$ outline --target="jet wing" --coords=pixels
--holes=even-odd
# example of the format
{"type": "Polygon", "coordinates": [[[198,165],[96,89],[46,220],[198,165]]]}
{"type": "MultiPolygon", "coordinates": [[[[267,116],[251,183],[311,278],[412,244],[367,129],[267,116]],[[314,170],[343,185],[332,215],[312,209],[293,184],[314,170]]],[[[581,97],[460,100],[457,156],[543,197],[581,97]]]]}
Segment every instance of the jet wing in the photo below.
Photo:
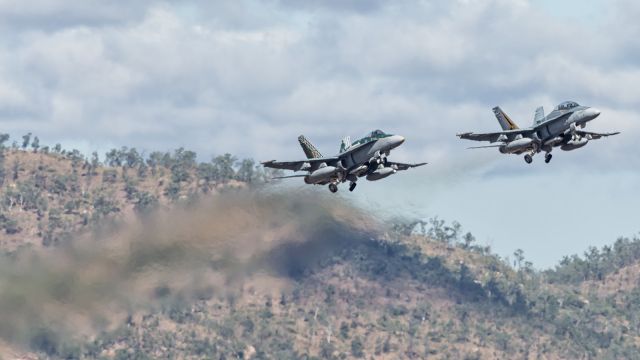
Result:
{"type": "Polygon", "coordinates": [[[589,136],[593,139],[599,139],[603,137],[606,137],[616,135],[620,133],[621,132],[605,133],[599,133],[591,132],[580,130],[576,130],[575,133],[580,136],[589,136]]]}
{"type": "Polygon", "coordinates": [[[532,129],[517,129],[511,130],[498,132],[486,133],[474,133],[472,132],[457,134],[458,138],[477,141],[488,141],[492,143],[498,141],[503,136],[510,141],[518,135],[527,135],[532,133],[535,131],[532,129]]]}
{"type": "Polygon", "coordinates": [[[263,167],[296,171],[305,170],[312,167],[312,165],[316,163],[320,163],[335,164],[340,159],[337,157],[326,157],[324,158],[318,158],[308,159],[297,161],[282,161],[282,162],[274,160],[262,162],[263,167]]]}
{"type": "Polygon", "coordinates": [[[394,162],[387,162],[386,165],[394,168],[397,170],[407,170],[411,168],[422,166],[427,164],[426,162],[424,163],[410,164],[394,162]]]}

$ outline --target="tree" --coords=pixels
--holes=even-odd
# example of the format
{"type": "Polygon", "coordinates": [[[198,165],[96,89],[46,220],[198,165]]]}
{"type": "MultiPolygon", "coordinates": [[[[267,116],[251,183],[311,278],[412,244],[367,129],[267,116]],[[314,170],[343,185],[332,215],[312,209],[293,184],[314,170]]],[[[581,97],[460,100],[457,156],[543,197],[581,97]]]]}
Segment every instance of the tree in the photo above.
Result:
{"type": "Polygon", "coordinates": [[[339,329],[341,337],[346,340],[349,336],[349,327],[347,323],[345,322],[341,322],[340,329],[339,329]]]}
{"type": "Polygon", "coordinates": [[[6,234],[14,234],[19,233],[22,229],[18,226],[18,222],[15,220],[10,218],[6,215],[2,214],[0,214],[0,228],[4,230],[6,234]]]}
{"type": "Polygon", "coordinates": [[[160,165],[162,160],[163,154],[162,152],[155,151],[150,154],[146,161],[147,165],[150,167],[152,175],[156,176],[157,171],[157,167],[160,165]]]}
{"type": "Polygon", "coordinates": [[[18,180],[20,169],[21,171],[21,165],[19,160],[17,159],[15,159],[12,166],[12,177],[14,181],[18,180]]]}
{"type": "Polygon", "coordinates": [[[469,232],[467,232],[463,237],[463,247],[466,249],[470,248],[475,241],[476,240],[474,236],[469,232]]]}
{"type": "Polygon", "coordinates": [[[108,215],[112,213],[119,212],[121,208],[119,208],[116,200],[106,194],[102,191],[97,194],[97,195],[93,203],[94,215],[94,219],[99,219],[108,215]]]}
{"type": "Polygon", "coordinates": [[[0,185],[1,187],[4,183],[6,177],[5,164],[5,148],[4,143],[9,140],[9,134],[0,133],[0,185]]]}
{"type": "Polygon", "coordinates": [[[196,173],[199,179],[205,180],[205,185],[210,185],[208,184],[218,178],[218,169],[213,164],[209,163],[200,163],[197,168],[196,173]]]}
{"type": "Polygon", "coordinates": [[[118,150],[116,149],[110,149],[105,155],[105,162],[109,167],[121,166],[120,159],[118,155],[118,150]]]}
{"type": "Polygon", "coordinates": [[[126,163],[127,167],[132,168],[142,161],[142,158],[138,152],[135,148],[130,149],[124,153],[124,159],[126,163]]]}
{"type": "Polygon", "coordinates": [[[164,194],[170,199],[174,201],[178,199],[179,198],[180,190],[181,190],[180,183],[175,182],[171,182],[166,188],[164,194]]]}
{"type": "Polygon", "coordinates": [[[3,152],[1,148],[0,150],[0,186],[2,186],[4,184],[6,176],[5,165],[5,159],[4,150],[3,152]]]}
{"type": "Polygon", "coordinates": [[[10,135],[5,133],[0,133],[0,149],[4,149],[4,143],[8,141],[10,139],[10,135]]]}
{"type": "Polygon", "coordinates": [[[145,163],[144,161],[140,161],[138,165],[138,169],[137,172],[138,178],[142,179],[146,178],[147,174],[148,167],[145,163]]]}
{"type": "Polygon", "coordinates": [[[102,175],[102,179],[103,183],[113,183],[117,182],[118,175],[117,170],[113,169],[105,169],[102,175]]]}
{"type": "Polygon", "coordinates": [[[125,185],[124,189],[126,196],[127,200],[133,200],[136,196],[138,192],[138,190],[136,187],[136,183],[133,179],[129,178],[128,177],[125,181],[125,185]]]}
{"type": "Polygon", "coordinates": [[[514,263],[514,267],[521,268],[523,262],[525,258],[524,257],[524,253],[522,249],[517,249],[514,253],[515,260],[514,263]]]}
{"type": "Polygon", "coordinates": [[[174,156],[175,162],[179,163],[183,166],[187,168],[191,168],[195,167],[197,154],[195,152],[187,150],[181,147],[181,148],[174,150],[174,156]]]}
{"type": "Polygon", "coordinates": [[[251,159],[243,159],[240,163],[240,165],[236,174],[236,179],[248,183],[252,183],[255,178],[255,161],[251,159]]]}
{"type": "Polygon", "coordinates": [[[40,142],[38,137],[36,136],[35,136],[31,144],[32,149],[33,147],[33,152],[36,153],[37,153],[39,148],[40,148],[40,142]]]}
{"type": "Polygon", "coordinates": [[[99,156],[97,152],[95,150],[92,154],[91,161],[91,166],[94,170],[98,168],[100,165],[99,156]]]}
{"type": "Polygon", "coordinates": [[[145,191],[141,191],[136,193],[136,201],[134,207],[135,210],[140,213],[147,213],[153,210],[158,204],[158,200],[155,196],[150,193],[145,191]]]}
{"type": "Polygon", "coordinates": [[[30,142],[31,137],[32,133],[30,132],[25,135],[22,136],[23,141],[22,146],[23,149],[26,149],[30,142]]]}
{"type": "Polygon", "coordinates": [[[213,163],[217,170],[219,177],[219,179],[225,182],[233,178],[235,174],[235,169],[234,171],[233,165],[237,159],[227,152],[225,155],[218,156],[213,159],[213,163]]]}
{"type": "Polygon", "coordinates": [[[169,162],[170,168],[172,175],[172,181],[177,183],[189,181],[190,177],[190,170],[195,167],[196,161],[196,153],[192,151],[185,150],[181,146],[181,148],[175,150],[172,158],[169,162]]]}
{"type": "Polygon", "coordinates": [[[364,347],[360,338],[358,337],[351,342],[351,352],[354,357],[360,358],[364,356],[364,352],[363,351],[364,347]]]}

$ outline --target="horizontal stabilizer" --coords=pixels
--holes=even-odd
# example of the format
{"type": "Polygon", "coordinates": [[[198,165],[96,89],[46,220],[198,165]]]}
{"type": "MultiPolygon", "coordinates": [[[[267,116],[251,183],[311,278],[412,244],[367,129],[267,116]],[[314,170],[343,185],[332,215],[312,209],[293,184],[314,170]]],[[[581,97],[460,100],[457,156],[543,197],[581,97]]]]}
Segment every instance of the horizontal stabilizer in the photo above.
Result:
{"type": "Polygon", "coordinates": [[[284,176],[274,177],[271,179],[278,179],[295,178],[305,177],[308,175],[292,175],[288,176],[284,176]]]}
{"type": "Polygon", "coordinates": [[[393,162],[387,161],[386,165],[393,168],[397,170],[407,170],[411,168],[419,167],[427,164],[426,162],[420,163],[410,164],[412,163],[405,163],[393,162]]]}
{"type": "Polygon", "coordinates": [[[497,145],[493,145],[479,146],[466,148],[469,149],[475,149],[490,148],[494,148],[504,146],[501,144],[495,144],[497,145]]]}

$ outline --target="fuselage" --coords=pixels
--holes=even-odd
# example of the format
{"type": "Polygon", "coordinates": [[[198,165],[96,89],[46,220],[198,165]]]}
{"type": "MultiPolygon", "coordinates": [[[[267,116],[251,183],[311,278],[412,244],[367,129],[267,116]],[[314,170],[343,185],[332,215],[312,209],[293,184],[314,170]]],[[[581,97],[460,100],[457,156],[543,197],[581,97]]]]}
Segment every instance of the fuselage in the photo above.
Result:
{"type": "Polygon", "coordinates": [[[399,135],[386,134],[378,130],[373,132],[368,136],[354,142],[340,154],[336,155],[339,159],[339,163],[334,166],[328,165],[324,163],[317,164],[311,171],[309,175],[304,178],[305,182],[309,184],[324,184],[346,180],[355,181],[358,177],[367,176],[367,179],[372,181],[382,179],[396,172],[395,170],[384,167],[385,158],[389,155],[390,151],[404,143],[405,138],[399,135]]]}
{"type": "Polygon", "coordinates": [[[576,127],[584,127],[586,123],[594,119],[600,115],[600,111],[594,108],[583,106],[578,106],[568,110],[560,110],[556,109],[546,116],[544,121],[534,127],[538,138],[544,142],[554,138],[558,136],[566,134],[567,130],[571,130],[572,125],[576,127]]]}
{"type": "Polygon", "coordinates": [[[559,105],[543,119],[532,127],[532,134],[515,138],[499,148],[500,152],[505,153],[520,154],[534,150],[550,152],[555,147],[559,147],[563,150],[568,151],[576,149],[586,145],[588,139],[581,138],[577,140],[573,135],[572,130],[578,128],[584,128],[586,123],[596,118],[600,115],[600,111],[594,108],[580,105],[574,102],[564,102],[559,105]]]}
{"type": "Polygon", "coordinates": [[[343,153],[338,155],[341,158],[342,164],[345,168],[349,169],[361,164],[369,162],[373,158],[388,155],[391,150],[401,145],[405,141],[404,137],[397,135],[390,135],[390,136],[364,141],[361,144],[355,143],[343,153]]]}

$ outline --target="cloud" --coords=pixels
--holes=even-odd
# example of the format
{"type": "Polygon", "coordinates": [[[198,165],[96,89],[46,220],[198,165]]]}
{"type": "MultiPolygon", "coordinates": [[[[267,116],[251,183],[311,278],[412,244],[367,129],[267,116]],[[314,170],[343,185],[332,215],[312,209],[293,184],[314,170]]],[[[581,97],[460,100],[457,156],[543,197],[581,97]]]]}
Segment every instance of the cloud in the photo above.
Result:
{"type": "MultiPolygon", "coordinates": [[[[0,119],[5,129],[15,135],[36,129],[44,142],[87,142],[101,149],[108,145],[133,145],[151,150],[185,146],[197,150],[204,158],[227,151],[260,159],[298,157],[295,137],[304,132],[325,152],[334,152],[342,135],[357,137],[376,127],[412,138],[397,155],[403,160],[426,156],[452,165],[467,166],[469,157],[479,159],[482,167],[493,167],[491,158],[459,151],[469,145],[454,138],[455,132],[497,129],[490,108],[500,103],[522,126],[529,123],[535,107],[542,104],[548,109],[566,98],[633,116],[640,112],[636,85],[640,72],[638,64],[630,60],[634,43],[617,27],[635,21],[621,9],[628,4],[620,0],[602,25],[558,20],[528,1],[479,0],[475,1],[387,2],[337,1],[333,2],[249,1],[202,2],[193,0],[169,4],[155,1],[135,2],[125,11],[113,5],[96,2],[27,2],[21,7],[10,1],[0,2],[0,22],[8,33],[0,48],[0,76],[0,119]],[[614,40],[608,34],[620,34],[614,40]]],[[[631,136],[606,142],[622,142],[590,154],[593,162],[606,164],[613,150],[633,151],[632,137],[640,131],[634,126],[623,129],[631,136]]]]}
{"type": "Polygon", "coordinates": [[[30,31],[36,29],[49,31],[72,26],[101,26],[119,24],[129,21],[134,21],[142,16],[151,1],[143,0],[130,3],[125,9],[121,3],[115,2],[107,2],[96,0],[69,0],[65,1],[47,0],[1,0],[0,5],[0,26],[24,31],[30,31]]]}

